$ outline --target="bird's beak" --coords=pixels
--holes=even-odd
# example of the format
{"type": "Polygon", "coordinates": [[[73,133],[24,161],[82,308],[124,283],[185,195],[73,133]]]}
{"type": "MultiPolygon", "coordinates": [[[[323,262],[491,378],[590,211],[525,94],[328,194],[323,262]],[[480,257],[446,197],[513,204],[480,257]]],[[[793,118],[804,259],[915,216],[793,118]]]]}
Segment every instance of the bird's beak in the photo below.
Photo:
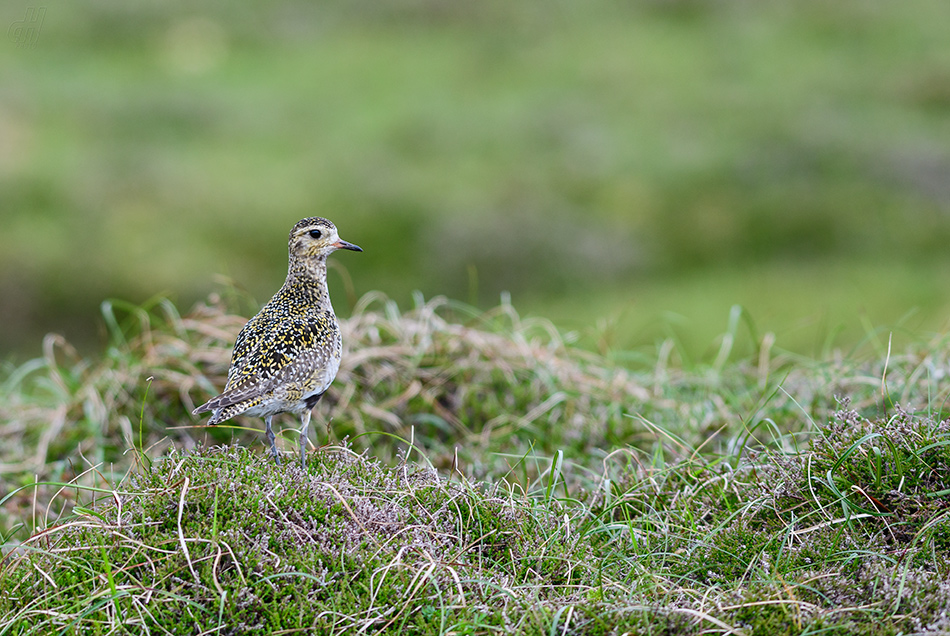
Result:
{"type": "Polygon", "coordinates": [[[334,248],[341,249],[345,249],[360,252],[364,251],[360,247],[356,245],[340,239],[337,243],[332,244],[334,248]]]}

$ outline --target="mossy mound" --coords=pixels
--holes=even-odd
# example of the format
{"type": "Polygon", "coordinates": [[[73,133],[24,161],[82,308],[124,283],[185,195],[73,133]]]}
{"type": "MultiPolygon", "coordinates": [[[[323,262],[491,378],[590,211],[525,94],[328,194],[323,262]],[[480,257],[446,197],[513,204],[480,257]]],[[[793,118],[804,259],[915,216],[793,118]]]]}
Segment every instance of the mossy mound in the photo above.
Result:
{"type": "Polygon", "coordinates": [[[590,545],[555,510],[527,497],[517,497],[438,476],[433,469],[405,463],[391,468],[339,447],[312,454],[306,471],[293,463],[278,466],[269,458],[241,447],[213,447],[186,454],[173,452],[131,478],[129,484],[78,510],[75,519],[34,536],[7,565],[2,586],[4,615],[25,630],[56,627],[141,626],[173,634],[202,633],[221,620],[226,633],[256,633],[298,629],[400,631],[408,628],[439,632],[449,625],[477,619],[499,627],[518,625],[544,609],[545,602],[570,596],[594,579],[590,545]]]}

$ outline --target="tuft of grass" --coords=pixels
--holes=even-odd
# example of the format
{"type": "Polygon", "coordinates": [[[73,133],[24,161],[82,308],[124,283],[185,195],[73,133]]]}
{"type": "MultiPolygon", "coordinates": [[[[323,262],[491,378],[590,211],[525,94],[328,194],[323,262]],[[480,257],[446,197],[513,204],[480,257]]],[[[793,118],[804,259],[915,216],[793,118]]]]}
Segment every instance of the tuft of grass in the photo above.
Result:
{"type": "Polygon", "coordinates": [[[846,398],[828,423],[819,424],[811,443],[797,451],[762,448],[740,456],[702,454],[692,449],[673,462],[642,461],[634,470],[627,463],[605,473],[603,487],[595,493],[587,511],[597,519],[596,529],[613,559],[624,559],[632,566],[624,583],[627,590],[652,591],[651,600],[668,599],[672,591],[680,597],[671,610],[708,614],[705,620],[739,633],[804,634],[826,629],[832,633],[942,633],[947,627],[944,609],[950,601],[947,579],[950,484],[950,421],[913,415],[897,406],[891,416],[866,418],[851,409],[846,398]]]}
{"type": "MultiPolygon", "coordinates": [[[[824,359],[808,359],[777,349],[772,334],[743,329],[743,310],[736,308],[709,364],[689,361],[674,337],[661,340],[652,351],[591,353],[543,319],[522,318],[508,302],[486,312],[443,298],[417,299],[406,311],[379,293],[360,298],[351,317],[341,321],[346,349],[338,377],[315,412],[318,439],[333,444],[347,439],[352,447],[391,463],[405,439],[440,471],[458,470],[473,479],[529,484],[551,471],[550,457],[561,451],[569,461],[561,463],[559,487],[563,490],[598,473],[616,450],[628,447],[647,451],[654,462],[692,447],[707,453],[737,454],[760,445],[796,448],[839,408],[835,395],[849,395],[857,409],[878,415],[894,404],[926,404],[938,420],[947,396],[943,370],[950,366],[945,339],[917,340],[905,351],[888,353],[886,335],[870,329],[865,344],[851,352],[828,351],[824,359]]],[[[223,387],[233,340],[254,306],[232,289],[224,288],[183,316],[168,299],[156,299],[140,307],[117,301],[102,303],[111,342],[100,359],[81,358],[62,337],[51,335],[44,340],[44,356],[9,370],[0,381],[7,398],[0,403],[0,489],[7,491],[34,481],[67,482],[92,467],[107,474],[122,474],[137,456],[145,461],[173,445],[187,450],[198,444],[241,443],[263,449],[262,423],[256,418],[240,418],[211,429],[191,414],[192,408],[223,387]]],[[[0,516],[0,528],[5,532],[31,508],[45,508],[55,490],[39,486],[28,496],[24,491],[0,516]]],[[[298,423],[287,417],[277,437],[284,448],[296,447],[298,423]]],[[[89,486],[97,473],[87,472],[89,486]]],[[[60,510],[45,511],[54,519],[60,510]]]]}
{"type": "MultiPolygon", "coordinates": [[[[276,467],[266,455],[239,446],[199,447],[189,454],[174,450],[74,509],[71,515],[9,550],[0,566],[0,633],[26,634],[60,629],[82,633],[134,628],[179,635],[219,630],[237,634],[267,630],[436,634],[549,633],[756,634],[862,633],[871,634],[939,634],[948,627],[944,609],[950,601],[947,490],[950,485],[950,458],[938,451],[950,437],[946,423],[901,412],[888,419],[859,419],[845,405],[809,447],[797,453],[767,450],[726,458],[690,452],[638,464],[608,461],[599,479],[565,497],[550,497],[553,474],[522,489],[507,482],[474,483],[455,473],[444,476],[425,463],[404,461],[388,466],[341,446],[324,448],[303,471],[294,463],[276,467]],[[874,442],[901,452],[906,470],[897,486],[876,480],[874,442]],[[855,494],[889,504],[887,509],[863,510],[855,494]]],[[[894,456],[881,460],[895,471],[894,456]]]]}
{"type": "Polygon", "coordinates": [[[946,338],[921,339],[896,352],[886,334],[870,329],[863,348],[813,361],[776,349],[770,335],[743,328],[742,308],[735,309],[709,363],[684,361],[674,340],[660,341],[653,353],[609,357],[580,350],[544,321],[522,319],[508,303],[485,313],[442,299],[420,300],[407,312],[381,296],[370,295],[343,324],[349,350],[326,405],[333,442],[310,454],[308,468],[272,463],[256,430],[188,424],[192,405],[222,384],[232,337],[243,323],[218,296],[183,317],[165,300],[143,308],[109,304],[113,343],[101,360],[81,360],[62,339],[47,338],[47,356],[8,372],[2,424],[11,444],[1,449],[4,521],[0,565],[0,635],[57,632],[241,633],[264,630],[384,633],[669,634],[939,634],[948,631],[945,609],[950,603],[950,422],[945,409],[946,338]],[[59,446],[63,435],[76,435],[76,447],[59,446]]]}
{"type": "MultiPolygon", "coordinates": [[[[346,350],[339,374],[317,412],[317,422],[329,423],[327,441],[348,439],[356,450],[372,449],[375,456],[392,461],[403,438],[426,452],[435,466],[448,470],[454,466],[470,476],[502,475],[516,469],[523,484],[546,470],[529,458],[536,452],[553,453],[558,447],[593,450],[608,431],[630,426],[624,404],[632,397],[643,400],[649,395],[630,372],[598,356],[572,346],[546,321],[521,319],[509,303],[484,313],[443,298],[421,300],[407,313],[378,293],[363,297],[350,318],[342,321],[346,350]]],[[[228,293],[218,294],[183,317],[167,299],[137,307],[113,301],[102,306],[113,338],[103,359],[93,362],[79,358],[62,338],[51,336],[46,340],[44,358],[27,363],[10,375],[7,385],[14,398],[0,410],[11,443],[0,450],[0,462],[8,462],[5,479],[43,477],[66,481],[82,466],[128,466],[125,449],[136,448],[158,454],[171,445],[190,449],[200,442],[215,444],[237,441],[256,446],[263,443],[260,419],[242,418],[208,429],[190,410],[223,387],[234,339],[246,319],[231,312],[227,306],[242,302],[228,293]]],[[[289,417],[277,435],[283,444],[295,447],[298,423],[289,417]]]]}

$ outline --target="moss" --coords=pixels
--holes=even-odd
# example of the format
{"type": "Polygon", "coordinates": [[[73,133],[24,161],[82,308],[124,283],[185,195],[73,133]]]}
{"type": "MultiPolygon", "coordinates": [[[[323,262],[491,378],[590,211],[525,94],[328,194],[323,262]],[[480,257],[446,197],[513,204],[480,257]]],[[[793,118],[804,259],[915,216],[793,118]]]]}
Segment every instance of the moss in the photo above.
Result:
{"type": "MultiPolygon", "coordinates": [[[[81,522],[50,533],[52,551],[28,552],[6,567],[1,606],[8,613],[23,605],[25,591],[46,582],[43,571],[61,586],[74,585],[73,593],[95,596],[103,592],[103,575],[110,569],[114,585],[134,598],[168,595],[182,601],[181,609],[156,612],[146,623],[178,633],[189,633],[198,614],[204,622],[222,613],[237,634],[255,630],[308,629],[339,624],[347,616],[384,631],[428,630],[448,619],[462,598],[471,603],[492,599],[499,589],[514,590],[517,606],[553,593],[563,584],[577,585],[587,569],[566,564],[572,545],[552,539],[550,529],[564,522],[530,503],[481,494],[480,489],[447,483],[429,469],[406,466],[387,468],[344,450],[325,451],[314,456],[306,473],[294,465],[277,467],[266,458],[239,447],[219,447],[184,455],[174,452],[137,477],[134,489],[99,500],[81,522]]],[[[66,612],[58,595],[43,598],[47,612],[66,612]]],[[[77,618],[83,625],[106,619],[106,607],[77,618]]],[[[43,624],[40,615],[22,620],[43,624]]]]}

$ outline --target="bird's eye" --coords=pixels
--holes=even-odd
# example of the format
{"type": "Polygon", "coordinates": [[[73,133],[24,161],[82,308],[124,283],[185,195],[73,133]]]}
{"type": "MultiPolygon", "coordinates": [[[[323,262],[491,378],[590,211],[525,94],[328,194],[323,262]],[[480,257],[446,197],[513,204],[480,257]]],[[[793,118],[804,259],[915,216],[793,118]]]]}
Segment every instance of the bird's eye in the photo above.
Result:
{"type": "Polygon", "coordinates": [[[315,229],[309,232],[310,237],[316,239],[322,238],[322,234],[321,230],[315,229]]]}

